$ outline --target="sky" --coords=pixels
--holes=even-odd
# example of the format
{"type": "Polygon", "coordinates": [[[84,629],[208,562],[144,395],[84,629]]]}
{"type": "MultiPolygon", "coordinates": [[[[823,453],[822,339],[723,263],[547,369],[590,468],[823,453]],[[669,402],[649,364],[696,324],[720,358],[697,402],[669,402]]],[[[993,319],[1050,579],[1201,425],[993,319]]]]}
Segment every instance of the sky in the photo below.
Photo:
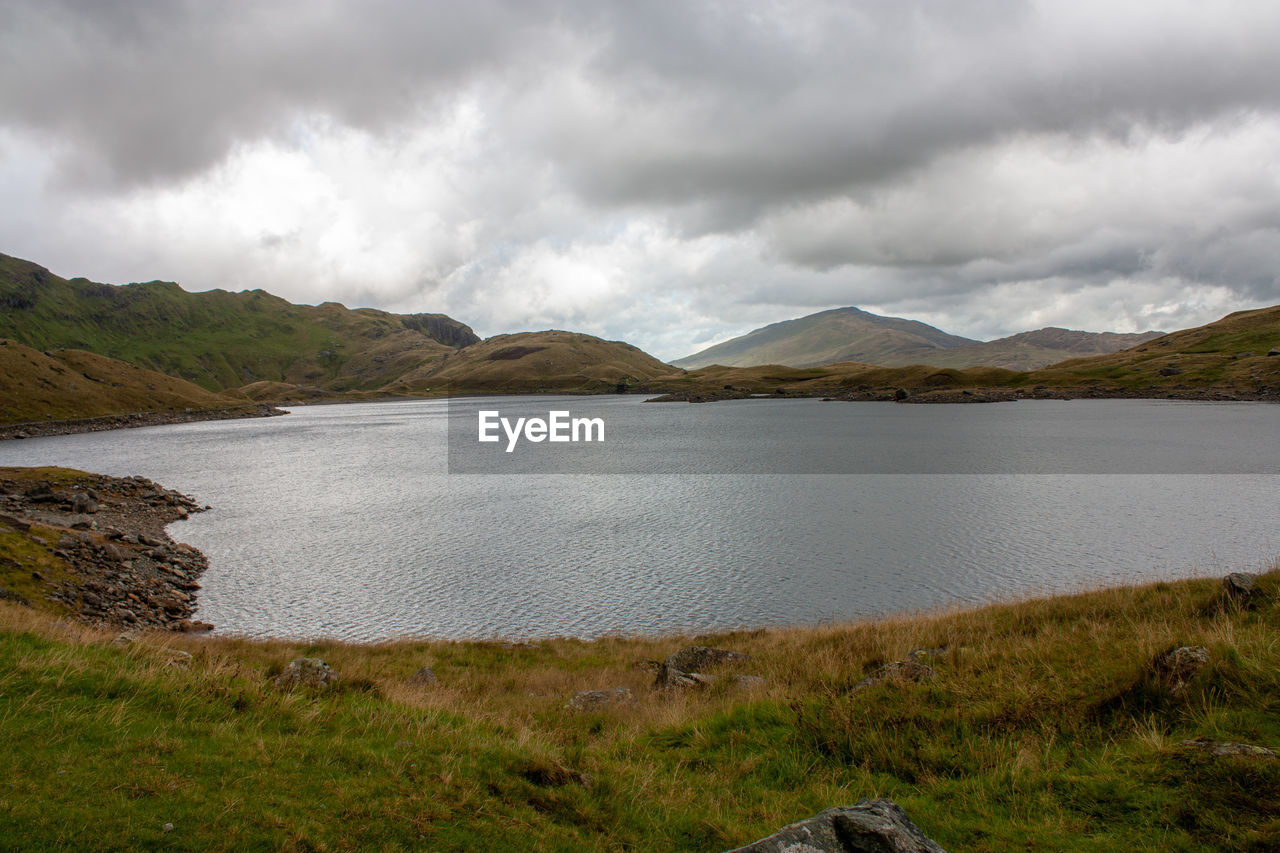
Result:
{"type": "Polygon", "coordinates": [[[249,3],[212,0],[1,0],[0,22],[0,252],[38,262],[59,274],[115,283],[173,279],[189,290],[262,288],[296,302],[449,313],[484,335],[559,327],[629,341],[668,361],[769,323],[847,304],[928,323],[983,340],[1050,325],[1097,331],[1171,330],[1207,323],[1232,311],[1280,302],[1280,3],[1195,0],[1037,2],[541,0],[281,0],[249,3]]]}

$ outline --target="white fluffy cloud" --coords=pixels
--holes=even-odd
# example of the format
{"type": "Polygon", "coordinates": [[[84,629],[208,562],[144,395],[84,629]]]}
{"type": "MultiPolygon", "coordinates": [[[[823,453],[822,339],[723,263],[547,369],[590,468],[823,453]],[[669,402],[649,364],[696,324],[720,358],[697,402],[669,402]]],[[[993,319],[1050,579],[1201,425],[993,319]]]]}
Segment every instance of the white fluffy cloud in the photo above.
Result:
{"type": "Polygon", "coordinates": [[[1280,151],[1280,8],[1268,2],[1054,3],[717,3],[483,2],[460,4],[302,2],[106,4],[36,1],[9,3],[0,15],[0,250],[45,264],[59,273],[115,281],[173,278],[189,289],[261,287],[292,300],[452,313],[484,334],[560,326],[628,340],[668,359],[764,323],[844,304],[914,317],[966,336],[991,337],[1048,324],[1121,331],[1200,324],[1235,309],[1279,302],[1280,151]]]}

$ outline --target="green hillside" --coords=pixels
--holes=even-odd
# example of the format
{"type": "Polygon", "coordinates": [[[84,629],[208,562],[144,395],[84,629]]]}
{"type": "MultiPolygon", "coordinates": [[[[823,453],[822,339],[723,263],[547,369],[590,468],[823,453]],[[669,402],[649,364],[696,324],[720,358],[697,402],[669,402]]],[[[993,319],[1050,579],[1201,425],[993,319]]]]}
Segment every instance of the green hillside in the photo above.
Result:
{"type": "Polygon", "coordinates": [[[217,290],[191,294],[172,282],[152,282],[119,286],[95,283],[81,278],[66,280],[33,263],[0,254],[0,334],[39,350],[70,348],[86,350],[188,380],[208,390],[222,390],[262,381],[321,387],[336,391],[375,389],[409,371],[442,362],[455,348],[479,341],[469,327],[442,314],[398,315],[372,309],[349,309],[333,302],[317,306],[296,305],[260,290],[235,293],[217,290]]]}
{"type": "Polygon", "coordinates": [[[121,361],[78,350],[40,352],[11,340],[0,339],[0,424],[87,418],[141,412],[177,412],[217,409],[244,405],[245,399],[210,392],[190,382],[134,366],[121,361]]]}

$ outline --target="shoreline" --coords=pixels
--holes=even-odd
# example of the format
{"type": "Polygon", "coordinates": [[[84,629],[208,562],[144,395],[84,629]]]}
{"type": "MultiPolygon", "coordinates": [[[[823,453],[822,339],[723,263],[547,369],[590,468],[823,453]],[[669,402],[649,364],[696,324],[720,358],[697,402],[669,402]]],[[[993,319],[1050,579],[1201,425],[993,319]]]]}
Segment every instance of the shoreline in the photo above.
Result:
{"type": "Polygon", "coordinates": [[[28,438],[64,435],[215,420],[281,416],[288,413],[274,404],[264,403],[255,403],[218,409],[192,410],[177,412],[137,412],[78,419],[21,422],[0,425],[0,440],[20,440],[28,438]]]}
{"type": "Polygon", "coordinates": [[[205,509],[190,497],[139,476],[119,478],[60,468],[0,468],[0,542],[4,543],[0,572],[0,598],[38,610],[57,611],[87,624],[113,628],[182,631],[210,631],[213,625],[194,620],[200,578],[209,561],[197,548],[172,540],[164,527],[205,509]]]}

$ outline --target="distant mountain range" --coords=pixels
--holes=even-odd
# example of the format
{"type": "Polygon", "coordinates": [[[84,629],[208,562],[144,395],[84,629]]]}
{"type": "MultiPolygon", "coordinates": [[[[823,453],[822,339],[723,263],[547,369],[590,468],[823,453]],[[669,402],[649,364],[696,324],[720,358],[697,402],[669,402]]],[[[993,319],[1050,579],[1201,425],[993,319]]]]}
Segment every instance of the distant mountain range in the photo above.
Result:
{"type": "Polygon", "coordinates": [[[878,315],[848,306],[770,325],[672,362],[676,366],[690,370],[715,364],[733,367],[748,367],[772,364],[801,368],[852,361],[883,366],[905,366],[923,364],[940,367],[992,366],[1016,370],[1031,370],[1074,357],[1117,352],[1159,336],[1161,332],[1152,331],[1134,334],[1080,332],[1057,328],[1045,328],[984,343],[954,335],[917,321],[878,315]]]}
{"type": "Polygon", "coordinates": [[[0,254],[0,425],[153,412],[195,417],[214,409],[239,411],[248,404],[460,393],[588,393],[640,391],[699,401],[756,395],[830,396],[836,399],[897,399],[952,402],[1032,396],[1167,396],[1203,399],[1280,399],[1280,306],[1236,313],[1206,326],[1169,334],[1127,335],[1044,329],[984,343],[948,334],[923,323],[845,308],[778,323],[680,360],[679,365],[716,364],[686,370],[663,363],[628,343],[560,330],[501,335],[481,341],[468,326],[443,314],[395,314],[328,303],[318,306],[295,305],[263,291],[189,293],[171,282],[113,285],[61,278],[36,264],[0,254]]]}

